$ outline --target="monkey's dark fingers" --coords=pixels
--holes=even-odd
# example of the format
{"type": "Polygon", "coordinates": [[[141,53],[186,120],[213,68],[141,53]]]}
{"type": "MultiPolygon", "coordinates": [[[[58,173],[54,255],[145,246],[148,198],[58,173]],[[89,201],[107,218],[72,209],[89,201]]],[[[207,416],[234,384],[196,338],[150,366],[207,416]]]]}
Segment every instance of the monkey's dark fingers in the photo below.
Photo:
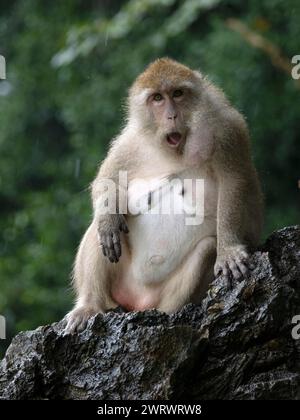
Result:
{"type": "Polygon", "coordinates": [[[117,262],[121,256],[121,248],[120,237],[119,232],[114,232],[112,237],[114,248],[115,255],[117,259],[116,263],[117,262]]]}
{"type": "Polygon", "coordinates": [[[101,238],[99,234],[100,247],[104,256],[107,257],[108,255],[108,248],[107,246],[105,237],[102,234],[101,238]]]}
{"type": "Polygon", "coordinates": [[[114,263],[118,262],[118,259],[113,240],[113,233],[108,233],[106,236],[106,244],[108,251],[108,255],[107,255],[110,261],[110,262],[114,263]]]}
{"type": "Polygon", "coordinates": [[[115,255],[113,250],[109,249],[108,253],[108,257],[110,262],[113,263],[117,262],[116,259],[115,255]]]}
{"type": "Polygon", "coordinates": [[[106,257],[108,253],[107,254],[107,249],[106,245],[105,236],[102,232],[98,230],[97,232],[98,240],[98,241],[100,245],[100,247],[104,256],[106,257]]]}
{"type": "Polygon", "coordinates": [[[99,233],[100,242],[100,246],[103,254],[105,257],[109,258],[110,254],[110,250],[108,238],[108,235],[102,232],[103,233],[99,233]]]}
{"type": "Polygon", "coordinates": [[[107,251],[106,247],[104,243],[100,243],[100,247],[104,256],[106,257],[107,255],[107,251]]]}
{"type": "Polygon", "coordinates": [[[120,230],[121,231],[127,234],[128,232],[129,234],[129,230],[127,225],[125,221],[122,221],[120,224],[119,228],[120,230]]]}

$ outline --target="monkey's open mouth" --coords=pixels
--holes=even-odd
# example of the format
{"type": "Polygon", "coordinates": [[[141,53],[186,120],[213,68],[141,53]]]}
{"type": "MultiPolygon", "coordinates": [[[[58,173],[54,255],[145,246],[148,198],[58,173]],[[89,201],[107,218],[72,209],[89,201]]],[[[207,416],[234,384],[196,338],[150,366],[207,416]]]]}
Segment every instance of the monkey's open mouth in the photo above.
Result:
{"type": "Polygon", "coordinates": [[[182,139],[182,135],[178,132],[172,132],[168,134],[167,134],[166,138],[168,143],[171,147],[177,147],[180,143],[182,139]]]}

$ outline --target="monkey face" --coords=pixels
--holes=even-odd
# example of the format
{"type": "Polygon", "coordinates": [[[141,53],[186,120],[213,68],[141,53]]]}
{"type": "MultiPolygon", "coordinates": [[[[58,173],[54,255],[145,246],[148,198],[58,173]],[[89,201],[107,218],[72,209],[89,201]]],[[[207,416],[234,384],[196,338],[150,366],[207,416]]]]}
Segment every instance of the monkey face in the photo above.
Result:
{"type": "Polygon", "coordinates": [[[160,133],[163,140],[172,148],[178,148],[184,140],[186,133],[185,114],[183,104],[186,100],[187,92],[182,87],[180,88],[175,87],[167,90],[162,88],[159,90],[149,95],[147,102],[148,111],[154,122],[155,126],[160,133]]]}
{"type": "Polygon", "coordinates": [[[152,138],[157,139],[162,144],[170,149],[182,152],[191,123],[193,114],[199,103],[201,87],[201,78],[199,74],[180,64],[169,59],[159,59],[148,67],[138,78],[130,90],[129,106],[131,113],[130,119],[137,121],[137,125],[150,133],[152,138]]]}

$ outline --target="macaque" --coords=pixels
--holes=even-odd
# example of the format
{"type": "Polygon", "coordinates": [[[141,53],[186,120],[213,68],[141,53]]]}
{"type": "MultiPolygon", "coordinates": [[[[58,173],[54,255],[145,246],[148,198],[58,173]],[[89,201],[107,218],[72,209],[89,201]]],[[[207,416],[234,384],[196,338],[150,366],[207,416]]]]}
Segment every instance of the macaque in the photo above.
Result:
{"type": "Polygon", "coordinates": [[[109,152],[92,184],[93,220],[82,239],[75,261],[73,277],[77,298],[74,309],[67,315],[67,332],[83,330],[89,317],[120,306],[127,311],[142,311],[153,308],[168,313],[173,313],[189,302],[200,303],[214,277],[221,274],[230,280],[241,279],[247,275],[250,251],[258,245],[262,227],[262,196],[256,171],[252,163],[247,125],[241,114],[233,108],[222,92],[199,73],[167,57],[155,61],[136,79],[129,91],[126,125],[120,134],[113,140],[109,152]],[[160,199],[169,199],[173,193],[175,203],[170,212],[151,211],[160,209],[160,199]],[[110,190],[107,186],[107,179],[117,187],[110,190]],[[176,206],[180,208],[187,207],[187,211],[172,211],[176,206]],[[120,178],[120,173],[126,173],[126,182],[120,178]],[[129,206],[135,201],[143,204],[139,206],[129,206]],[[195,214],[195,203],[199,205],[199,212],[195,214]]]}

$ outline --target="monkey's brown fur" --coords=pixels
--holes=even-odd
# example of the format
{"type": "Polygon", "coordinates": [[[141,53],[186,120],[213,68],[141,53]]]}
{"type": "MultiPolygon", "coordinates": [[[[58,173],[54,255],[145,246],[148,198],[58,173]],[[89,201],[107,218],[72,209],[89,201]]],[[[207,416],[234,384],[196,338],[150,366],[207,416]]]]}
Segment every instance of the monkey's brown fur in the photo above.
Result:
{"type": "MultiPolygon", "coordinates": [[[[77,295],[76,307],[67,315],[67,332],[83,329],[88,318],[98,312],[104,312],[119,305],[129,310],[143,310],[154,307],[169,313],[179,309],[188,302],[199,302],[213,278],[213,271],[237,278],[246,275],[249,250],[258,244],[262,226],[262,197],[256,172],[251,159],[248,130],[244,119],[230,104],[222,92],[211,84],[200,73],[172,60],[164,58],[155,61],[136,80],[129,91],[127,124],[119,136],[113,141],[108,155],[102,164],[92,186],[94,218],[83,238],[78,251],[74,268],[74,284],[77,295]],[[101,181],[108,178],[118,182],[119,171],[127,171],[128,183],[137,178],[144,180],[154,179],[158,188],[171,179],[204,179],[204,218],[201,224],[186,226],[185,215],[169,215],[135,214],[124,212],[127,198],[136,194],[121,187],[118,193],[122,209],[118,208],[117,214],[102,214],[99,210],[106,194],[101,181]]],[[[188,198],[193,196],[193,190],[188,188],[183,192],[188,198]]],[[[153,192],[146,189],[143,193],[151,197],[153,192]]]]}

